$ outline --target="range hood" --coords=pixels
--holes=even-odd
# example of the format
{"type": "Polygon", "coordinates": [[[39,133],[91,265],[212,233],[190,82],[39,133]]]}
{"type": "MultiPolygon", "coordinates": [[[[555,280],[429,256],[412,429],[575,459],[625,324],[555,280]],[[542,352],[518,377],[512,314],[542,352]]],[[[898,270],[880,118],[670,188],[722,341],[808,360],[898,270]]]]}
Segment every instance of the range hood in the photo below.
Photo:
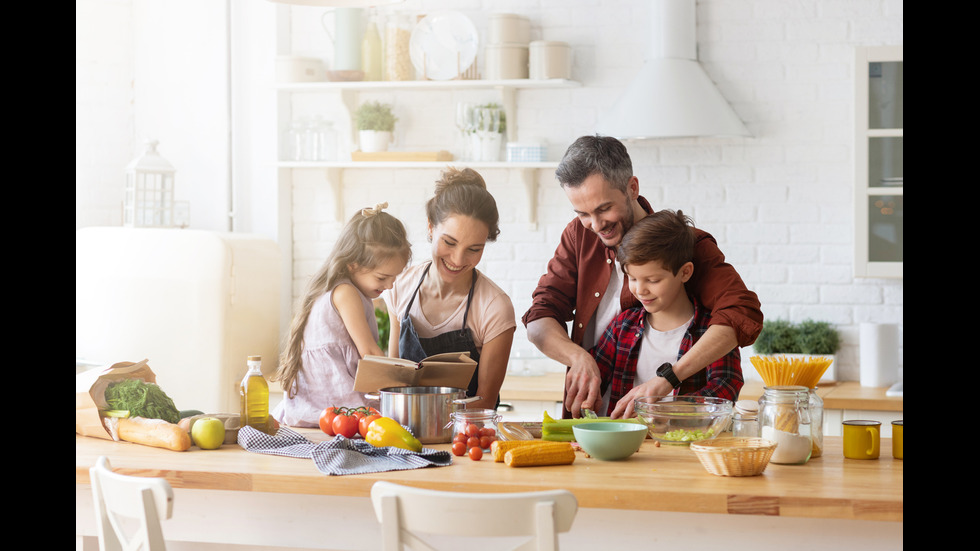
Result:
{"type": "Polygon", "coordinates": [[[750,133],[697,61],[695,0],[651,0],[651,18],[650,47],[641,70],[613,107],[596,126],[597,133],[631,140],[665,138],[711,136],[716,137],[750,136],[750,133]]]}

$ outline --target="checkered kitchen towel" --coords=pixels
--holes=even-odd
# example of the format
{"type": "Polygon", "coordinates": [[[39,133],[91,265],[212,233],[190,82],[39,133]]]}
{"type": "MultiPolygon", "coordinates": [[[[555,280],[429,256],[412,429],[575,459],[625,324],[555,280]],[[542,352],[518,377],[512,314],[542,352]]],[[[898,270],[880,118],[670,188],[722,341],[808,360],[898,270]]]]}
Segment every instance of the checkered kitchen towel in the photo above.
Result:
{"type": "Polygon", "coordinates": [[[423,448],[422,452],[414,452],[394,447],[375,447],[365,441],[337,436],[330,441],[312,442],[297,432],[281,426],[276,435],[272,436],[246,425],[240,429],[238,435],[238,442],[246,451],[300,458],[311,458],[320,472],[331,475],[361,474],[397,470],[405,470],[431,466],[447,466],[453,462],[449,452],[423,448]]]}

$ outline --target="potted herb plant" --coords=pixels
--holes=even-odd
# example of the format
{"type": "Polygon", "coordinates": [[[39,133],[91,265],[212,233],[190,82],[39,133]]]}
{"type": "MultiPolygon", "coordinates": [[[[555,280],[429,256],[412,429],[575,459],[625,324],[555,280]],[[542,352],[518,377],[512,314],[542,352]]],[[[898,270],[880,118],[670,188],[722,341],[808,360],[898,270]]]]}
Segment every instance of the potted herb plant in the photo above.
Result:
{"type": "Polygon", "coordinates": [[[506,117],[504,109],[496,103],[487,103],[473,107],[472,115],[473,119],[471,135],[474,160],[479,161],[499,161],[503,142],[503,136],[506,131],[506,117]]]}
{"type": "Polygon", "coordinates": [[[390,104],[375,101],[362,103],[355,112],[355,125],[359,132],[359,140],[361,151],[368,152],[386,151],[388,146],[391,141],[395,123],[397,119],[394,115],[390,104]]]}
{"type": "Polygon", "coordinates": [[[796,324],[790,322],[786,320],[777,319],[764,321],[763,328],[753,346],[754,351],[761,355],[773,355],[790,357],[817,356],[831,357],[833,361],[821,380],[835,380],[836,354],[840,347],[840,339],[838,331],[828,322],[808,319],[796,324]]]}

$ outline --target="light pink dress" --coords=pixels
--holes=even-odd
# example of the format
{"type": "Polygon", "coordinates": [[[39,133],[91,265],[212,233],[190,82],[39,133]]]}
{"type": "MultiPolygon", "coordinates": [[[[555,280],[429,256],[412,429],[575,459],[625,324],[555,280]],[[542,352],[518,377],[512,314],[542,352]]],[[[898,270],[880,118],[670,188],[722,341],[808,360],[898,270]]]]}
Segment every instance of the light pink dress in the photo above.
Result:
{"type": "MultiPolygon", "coordinates": [[[[303,368],[297,375],[294,382],[295,395],[291,397],[285,396],[272,413],[281,424],[298,427],[318,427],[320,413],[329,406],[350,407],[370,405],[362,393],[353,391],[353,387],[357,365],[360,356],[356,347],[331,299],[332,289],[319,298],[313,305],[304,333],[303,368]]],[[[376,341],[378,332],[373,303],[359,292],[364,309],[364,313],[376,341]]],[[[345,279],[337,285],[350,282],[345,279]]]]}

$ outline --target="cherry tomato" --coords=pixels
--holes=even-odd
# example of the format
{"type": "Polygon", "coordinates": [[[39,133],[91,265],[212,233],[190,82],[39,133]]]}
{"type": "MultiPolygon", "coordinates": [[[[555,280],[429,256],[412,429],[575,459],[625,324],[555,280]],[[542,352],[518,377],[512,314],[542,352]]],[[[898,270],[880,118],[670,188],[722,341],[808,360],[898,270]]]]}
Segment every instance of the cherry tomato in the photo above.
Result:
{"type": "Polygon", "coordinates": [[[461,456],[465,455],[467,451],[466,446],[464,442],[454,442],[452,446],[452,451],[453,455],[457,456],[461,456]]]}
{"type": "Polygon", "coordinates": [[[375,414],[369,414],[365,416],[360,418],[358,422],[358,432],[362,437],[366,437],[368,429],[371,423],[382,416],[375,414]]]}
{"type": "Polygon", "coordinates": [[[480,447],[483,449],[489,449],[493,441],[492,437],[486,436],[481,436],[480,439],[480,447]]]}
{"type": "Polygon", "coordinates": [[[337,415],[333,420],[332,425],[335,435],[341,435],[347,438],[351,438],[358,433],[358,422],[356,417],[348,415],[337,415]]]}
{"type": "Polygon", "coordinates": [[[467,424],[465,431],[467,436],[472,437],[480,437],[480,428],[475,424],[467,424]]]}
{"type": "Polygon", "coordinates": [[[462,442],[465,444],[468,438],[465,433],[461,432],[459,432],[454,436],[453,440],[454,444],[456,442],[462,442]]]}
{"type": "Polygon", "coordinates": [[[319,426],[323,432],[331,436],[335,436],[335,432],[333,428],[333,421],[337,414],[339,408],[333,407],[329,407],[324,409],[319,418],[319,426]]]}
{"type": "Polygon", "coordinates": [[[469,437],[466,442],[466,445],[467,449],[474,447],[480,447],[480,441],[479,437],[469,437]]]}
{"type": "Polygon", "coordinates": [[[492,427],[484,427],[480,429],[480,436],[487,436],[496,438],[495,437],[496,430],[492,427]]]}
{"type": "Polygon", "coordinates": [[[481,459],[483,455],[483,450],[479,447],[471,447],[467,452],[471,460],[477,461],[481,459]]]}

